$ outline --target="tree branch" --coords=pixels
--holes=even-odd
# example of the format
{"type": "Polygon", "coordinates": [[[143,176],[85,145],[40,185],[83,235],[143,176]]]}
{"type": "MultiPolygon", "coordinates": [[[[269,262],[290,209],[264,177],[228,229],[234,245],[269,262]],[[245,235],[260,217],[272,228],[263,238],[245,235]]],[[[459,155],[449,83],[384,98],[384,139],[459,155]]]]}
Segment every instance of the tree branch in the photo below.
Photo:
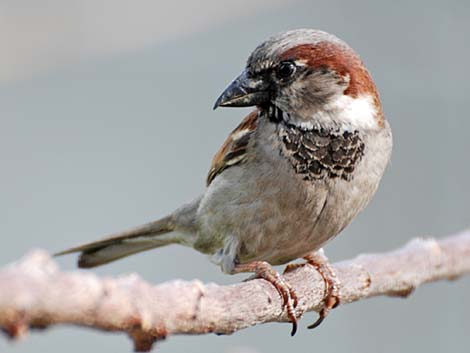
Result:
{"type": "MultiPolygon", "coordinates": [[[[22,337],[30,328],[43,328],[55,324],[73,324],[111,331],[125,331],[132,337],[137,351],[149,351],[156,340],[175,334],[197,334],[214,333],[229,334],[241,329],[268,322],[286,322],[288,317],[281,307],[281,299],[272,285],[260,279],[227,286],[204,284],[197,280],[190,282],[177,280],[154,286],[143,281],[136,275],[129,275],[117,278],[100,278],[91,273],[75,272],[60,272],[56,264],[46,252],[38,250],[30,253],[19,261],[0,269],[0,328],[11,337],[22,337]]],[[[361,255],[352,260],[336,263],[333,267],[341,284],[340,291],[341,305],[377,295],[408,296],[418,285],[444,279],[453,279],[470,272],[470,229],[460,234],[437,241],[418,239],[412,241],[403,248],[389,253],[361,255]]],[[[309,265],[286,274],[286,278],[296,291],[299,298],[298,313],[321,310],[325,287],[321,276],[309,265]]]]}

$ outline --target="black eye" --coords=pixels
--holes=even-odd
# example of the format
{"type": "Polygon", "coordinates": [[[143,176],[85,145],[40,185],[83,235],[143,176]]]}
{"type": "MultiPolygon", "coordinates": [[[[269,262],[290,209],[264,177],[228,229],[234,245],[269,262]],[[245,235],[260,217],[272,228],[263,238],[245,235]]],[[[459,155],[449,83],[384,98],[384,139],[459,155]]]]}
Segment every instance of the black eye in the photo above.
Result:
{"type": "Polygon", "coordinates": [[[296,69],[296,67],[294,63],[290,61],[285,61],[287,62],[281,62],[278,66],[276,72],[277,76],[282,79],[286,79],[290,77],[295,73],[296,69]]]}

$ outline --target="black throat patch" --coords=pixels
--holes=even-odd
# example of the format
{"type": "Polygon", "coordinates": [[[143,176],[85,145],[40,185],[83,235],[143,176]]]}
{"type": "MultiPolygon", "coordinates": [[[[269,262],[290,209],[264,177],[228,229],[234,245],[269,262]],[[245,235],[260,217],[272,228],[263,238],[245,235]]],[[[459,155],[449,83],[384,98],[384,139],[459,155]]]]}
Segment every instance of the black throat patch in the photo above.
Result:
{"type": "Polygon", "coordinates": [[[279,134],[283,143],[281,153],[287,156],[291,163],[296,173],[300,174],[304,180],[321,180],[327,177],[332,178],[340,178],[348,181],[352,179],[354,170],[364,154],[364,150],[365,146],[357,131],[352,132],[344,131],[330,131],[322,129],[311,129],[305,130],[293,125],[279,122],[279,134]]]}

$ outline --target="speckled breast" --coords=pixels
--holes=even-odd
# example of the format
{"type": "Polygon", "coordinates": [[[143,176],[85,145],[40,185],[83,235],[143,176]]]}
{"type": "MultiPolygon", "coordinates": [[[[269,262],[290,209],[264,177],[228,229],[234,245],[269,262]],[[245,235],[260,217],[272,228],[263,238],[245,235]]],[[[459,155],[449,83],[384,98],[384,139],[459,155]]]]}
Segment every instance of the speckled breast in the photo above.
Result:
{"type": "Polygon", "coordinates": [[[282,153],[287,156],[293,168],[297,174],[301,175],[304,180],[321,180],[327,178],[340,178],[348,181],[351,180],[355,168],[362,158],[364,153],[364,144],[357,131],[352,132],[346,131],[329,131],[322,129],[314,129],[304,130],[296,126],[285,124],[280,125],[279,133],[282,143],[281,145],[282,153]]]}

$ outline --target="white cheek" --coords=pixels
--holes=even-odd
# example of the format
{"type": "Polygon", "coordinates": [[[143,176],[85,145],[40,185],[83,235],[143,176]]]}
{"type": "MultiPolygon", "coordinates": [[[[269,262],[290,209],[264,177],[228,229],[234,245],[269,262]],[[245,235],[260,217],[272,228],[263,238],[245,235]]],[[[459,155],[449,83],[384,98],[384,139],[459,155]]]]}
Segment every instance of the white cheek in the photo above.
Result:
{"type": "Polygon", "coordinates": [[[369,95],[351,99],[352,101],[345,110],[344,114],[346,119],[348,119],[352,123],[364,128],[373,128],[377,126],[377,110],[371,96],[369,95]]]}
{"type": "Polygon", "coordinates": [[[327,104],[320,107],[314,114],[301,117],[291,114],[286,113],[287,109],[283,109],[282,102],[278,105],[282,111],[284,121],[295,125],[307,130],[314,128],[338,129],[352,131],[359,129],[362,130],[377,129],[379,125],[377,117],[378,112],[371,95],[365,95],[355,98],[341,94],[327,104]]]}
{"type": "Polygon", "coordinates": [[[336,100],[329,104],[330,112],[334,114],[337,122],[345,128],[354,129],[358,128],[363,129],[373,129],[378,127],[377,116],[377,110],[371,96],[369,95],[364,95],[357,98],[353,98],[349,96],[343,95],[337,98],[336,100]]]}

